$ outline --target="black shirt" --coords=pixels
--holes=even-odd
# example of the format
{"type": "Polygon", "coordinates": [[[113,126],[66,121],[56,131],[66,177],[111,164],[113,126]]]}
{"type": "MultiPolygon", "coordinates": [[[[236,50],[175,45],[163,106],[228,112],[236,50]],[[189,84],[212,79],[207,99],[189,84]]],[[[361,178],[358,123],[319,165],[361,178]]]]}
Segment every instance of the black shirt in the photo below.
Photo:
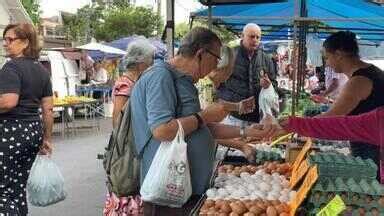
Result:
{"type": "MultiPolygon", "coordinates": [[[[370,94],[367,99],[361,101],[348,115],[357,115],[371,111],[379,107],[384,106],[384,72],[372,64],[370,67],[364,68],[358,70],[353,73],[352,77],[357,76],[362,76],[368,78],[372,83],[372,90],[370,94]]],[[[351,148],[353,156],[359,156],[364,159],[368,159],[369,158],[373,160],[378,166],[379,164],[380,154],[380,150],[378,146],[374,146],[367,143],[359,142],[351,142],[351,148]]]]}
{"type": "Polygon", "coordinates": [[[372,89],[371,93],[367,99],[361,101],[352,111],[349,115],[356,115],[367,112],[371,111],[381,106],[384,106],[384,72],[380,70],[380,69],[373,65],[370,66],[366,68],[363,68],[358,70],[353,73],[352,77],[357,76],[362,76],[372,81],[372,89]]]}
{"type": "Polygon", "coordinates": [[[0,113],[0,119],[17,120],[39,120],[39,109],[41,105],[41,99],[44,97],[52,96],[52,86],[49,74],[46,70],[37,60],[29,58],[22,57],[13,59],[6,63],[0,71],[0,94],[11,93],[15,93],[19,95],[19,100],[17,105],[11,111],[4,113],[0,113]]]}

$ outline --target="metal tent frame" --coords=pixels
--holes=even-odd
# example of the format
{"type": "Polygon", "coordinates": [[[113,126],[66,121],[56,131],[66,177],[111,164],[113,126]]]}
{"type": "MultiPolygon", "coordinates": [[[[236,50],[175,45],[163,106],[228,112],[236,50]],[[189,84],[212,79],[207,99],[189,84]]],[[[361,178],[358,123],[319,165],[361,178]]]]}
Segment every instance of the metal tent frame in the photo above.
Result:
{"type": "MultiPolygon", "coordinates": [[[[222,22],[221,19],[245,20],[285,20],[294,24],[274,25],[264,25],[267,27],[281,28],[288,27],[293,29],[289,31],[292,33],[293,46],[294,44],[292,62],[294,73],[292,93],[292,98],[294,102],[292,104],[292,114],[295,114],[298,103],[299,93],[302,88],[304,83],[304,79],[306,63],[306,35],[309,33],[324,33],[329,34],[338,30],[350,30],[359,31],[358,34],[366,36],[368,38],[359,38],[362,40],[367,39],[373,41],[382,41],[382,39],[369,39],[368,36],[373,35],[384,35],[384,29],[382,28],[373,29],[359,28],[345,28],[325,26],[319,26],[313,24],[323,21],[333,21],[352,22],[359,21],[363,22],[374,21],[384,21],[384,17],[351,18],[339,18],[307,17],[308,13],[306,0],[294,0],[294,15],[290,17],[274,16],[267,17],[263,16],[212,16],[212,5],[234,4],[265,3],[261,1],[243,1],[207,0],[200,0],[200,2],[208,6],[208,16],[199,16],[202,18],[208,19],[209,26],[214,25],[223,26],[228,26],[228,23],[222,22]]],[[[236,29],[232,26],[226,28],[234,32],[241,31],[242,26],[236,29]]],[[[278,35],[271,34],[271,39],[275,38],[280,39],[278,35]]],[[[191,13],[191,22],[197,18],[191,13]]],[[[271,29],[262,31],[266,32],[272,32],[275,30],[271,29]]],[[[278,1],[268,1],[275,4],[278,1]]],[[[236,22],[234,22],[235,26],[236,26],[236,22]]]]}

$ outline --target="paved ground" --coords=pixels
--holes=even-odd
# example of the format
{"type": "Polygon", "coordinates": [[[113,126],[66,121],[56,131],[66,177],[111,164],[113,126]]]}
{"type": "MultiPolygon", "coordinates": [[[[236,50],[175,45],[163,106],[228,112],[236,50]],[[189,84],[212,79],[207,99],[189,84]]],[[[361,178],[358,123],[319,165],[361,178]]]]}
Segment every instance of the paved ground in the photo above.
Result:
{"type": "Polygon", "coordinates": [[[53,157],[59,166],[65,179],[65,187],[68,194],[66,200],[51,206],[41,208],[29,205],[30,216],[98,216],[102,214],[102,209],[104,204],[106,191],[105,184],[104,171],[102,165],[102,161],[96,159],[97,154],[102,152],[107,142],[111,126],[111,119],[103,119],[101,122],[101,130],[97,132],[93,130],[78,130],[76,136],[69,136],[64,138],[58,135],[54,139],[55,149],[53,157]]]}

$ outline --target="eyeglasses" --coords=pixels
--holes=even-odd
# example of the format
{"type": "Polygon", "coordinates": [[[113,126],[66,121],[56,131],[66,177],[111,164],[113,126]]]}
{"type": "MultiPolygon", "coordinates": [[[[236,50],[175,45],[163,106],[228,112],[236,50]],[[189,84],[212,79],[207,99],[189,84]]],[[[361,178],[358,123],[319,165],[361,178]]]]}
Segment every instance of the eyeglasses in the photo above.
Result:
{"type": "Polygon", "coordinates": [[[16,37],[15,38],[9,37],[4,37],[3,39],[5,43],[10,44],[14,42],[16,40],[21,39],[16,37]]]}
{"type": "Polygon", "coordinates": [[[219,60],[221,60],[221,57],[217,55],[208,49],[205,49],[206,53],[207,52],[219,60]]]}

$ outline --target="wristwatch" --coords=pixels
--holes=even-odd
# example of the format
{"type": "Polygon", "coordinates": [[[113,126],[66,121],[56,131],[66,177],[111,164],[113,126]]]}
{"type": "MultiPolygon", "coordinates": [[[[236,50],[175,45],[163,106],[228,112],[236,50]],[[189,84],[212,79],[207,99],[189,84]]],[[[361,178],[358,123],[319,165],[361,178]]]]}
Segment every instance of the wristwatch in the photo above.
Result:
{"type": "Polygon", "coordinates": [[[200,115],[198,113],[194,113],[193,115],[196,119],[198,123],[198,129],[200,129],[204,124],[204,122],[200,115]]]}

